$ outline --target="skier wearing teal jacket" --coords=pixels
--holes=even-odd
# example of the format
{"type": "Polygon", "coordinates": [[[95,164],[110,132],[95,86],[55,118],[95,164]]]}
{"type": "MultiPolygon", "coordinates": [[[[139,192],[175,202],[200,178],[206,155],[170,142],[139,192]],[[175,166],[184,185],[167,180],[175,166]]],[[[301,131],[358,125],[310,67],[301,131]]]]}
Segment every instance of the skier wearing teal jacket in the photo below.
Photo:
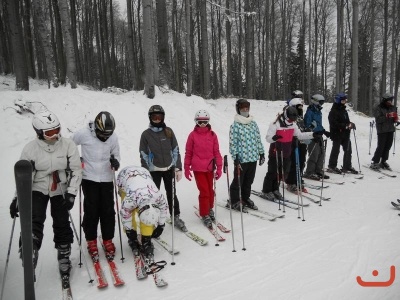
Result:
{"type": "Polygon", "coordinates": [[[250,103],[244,99],[239,99],[236,103],[236,111],[237,113],[234,118],[234,123],[230,126],[229,145],[229,150],[234,162],[234,177],[230,187],[230,193],[232,208],[238,210],[240,209],[239,200],[242,199],[243,208],[247,207],[255,208],[254,202],[249,199],[251,192],[251,186],[254,180],[258,160],[261,166],[265,161],[264,147],[262,143],[259,129],[257,123],[253,120],[253,116],[249,115],[250,103]],[[240,164],[240,181],[241,195],[239,195],[238,167],[240,164]]]}

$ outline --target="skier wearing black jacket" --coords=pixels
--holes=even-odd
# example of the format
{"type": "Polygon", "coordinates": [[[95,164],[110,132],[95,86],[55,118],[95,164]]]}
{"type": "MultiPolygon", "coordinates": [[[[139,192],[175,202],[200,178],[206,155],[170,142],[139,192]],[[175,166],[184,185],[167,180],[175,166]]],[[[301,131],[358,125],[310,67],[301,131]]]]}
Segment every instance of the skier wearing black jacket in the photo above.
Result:
{"type": "Polygon", "coordinates": [[[370,167],[372,169],[377,169],[381,168],[383,169],[392,170],[391,169],[387,162],[389,156],[389,152],[392,146],[395,129],[394,125],[398,123],[398,119],[397,108],[393,105],[393,101],[394,97],[391,93],[386,93],[382,98],[379,105],[376,106],[374,110],[374,115],[376,123],[377,135],[378,140],[376,149],[370,167]]]}
{"type": "Polygon", "coordinates": [[[331,110],[328,116],[330,127],[330,137],[332,141],[332,148],[329,160],[328,169],[329,172],[340,174],[343,172],[347,172],[355,174],[359,174],[352,166],[352,150],[351,146],[350,135],[351,129],[356,129],[355,124],[350,121],[348,113],[346,109],[347,94],[343,93],[338,93],[335,97],[335,103],[333,103],[331,110]],[[340,150],[340,146],[342,146],[344,152],[343,159],[343,166],[342,170],[337,168],[338,158],[340,150]]]}

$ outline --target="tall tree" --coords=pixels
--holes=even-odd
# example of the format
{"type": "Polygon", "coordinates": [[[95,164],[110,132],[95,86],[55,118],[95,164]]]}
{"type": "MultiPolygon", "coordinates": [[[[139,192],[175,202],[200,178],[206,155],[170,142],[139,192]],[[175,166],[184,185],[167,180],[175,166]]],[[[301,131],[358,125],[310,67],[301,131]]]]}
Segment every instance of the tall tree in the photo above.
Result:
{"type": "Polygon", "coordinates": [[[158,85],[170,87],[170,82],[171,74],[169,58],[168,27],[168,20],[167,9],[165,0],[157,0],[156,3],[157,28],[158,44],[157,42],[158,48],[159,66],[160,76],[159,81],[158,85]]]}
{"type": "Polygon", "coordinates": [[[206,0],[200,0],[200,5],[201,27],[201,42],[202,50],[203,80],[204,84],[203,91],[203,97],[207,99],[210,98],[210,72],[209,53],[208,40],[207,15],[207,11],[206,0]]]}
{"type": "Polygon", "coordinates": [[[226,0],[226,8],[225,12],[226,16],[225,24],[226,36],[226,74],[227,96],[231,96],[232,94],[232,55],[231,34],[231,26],[230,5],[230,0],[226,0]]]}
{"type": "Polygon", "coordinates": [[[127,0],[127,4],[128,32],[127,38],[128,53],[129,61],[130,73],[132,78],[132,82],[133,90],[138,90],[138,83],[136,74],[137,64],[136,66],[135,53],[133,31],[133,23],[132,4],[132,0],[127,0]]]}
{"type": "Polygon", "coordinates": [[[190,35],[192,31],[191,22],[191,0],[185,0],[185,14],[186,26],[185,39],[186,53],[187,75],[187,84],[186,93],[187,97],[192,95],[193,83],[193,73],[192,56],[192,52],[190,35]]]}
{"type": "Polygon", "coordinates": [[[350,84],[351,84],[351,97],[353,105],[354,110],[357,110],[358,104],[358,78],[359,80],[358,71],[358,60],[359,34],[358,30],[359,6],[358,0],[352,0],[353,11],[352,26],[353,31],[351,44],[352,48],[352,55],[351,76],[352,80],[350,84]]]}
{"type": "Polygon", "coordinates": [[[246,90],[247,98],[254,99],[255,83],[254,85],[255,75],[255,71],[254,48],[254,23],[253,4],[253,0],[245,0],[245,10],[246,14],[245,25],[245,47],[246,69],[246,90]]]}
{"type": "Polygon", "coordinates": [[[154,76],[153,71],[154,53],[152,37],[153,37],[152,18],[152,0],[143,0],[143,41],[145,57],[145,87],[144,91],[148,98],[152,99],[155,95],[154,76]]]}

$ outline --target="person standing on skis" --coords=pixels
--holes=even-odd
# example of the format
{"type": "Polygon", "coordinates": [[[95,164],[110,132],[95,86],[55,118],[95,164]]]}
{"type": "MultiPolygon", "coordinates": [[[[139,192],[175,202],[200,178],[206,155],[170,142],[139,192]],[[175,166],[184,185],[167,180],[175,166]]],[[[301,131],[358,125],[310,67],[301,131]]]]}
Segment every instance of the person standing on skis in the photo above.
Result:
{"type": "Polygon", "coordinates": [[[115,226],[114,191],[114,172],[117,171],[120,165],[120,150],[118,138],[114,131],[115,129],[115,120],[111,113],[102,110],[96,117],[94,121],[89,122],[88,126],[80,130],[73,135],[72,139],[76,144],[81,146],[83,173],[82,188],[84,196],[84,200],[83,209],[84,213],[82,227],[86,237],[88,251],[92,259],[95,261],[99,260],[97,243],[98,233],[97,231],[99,222],[100,226],[103,244],[106,250],[106,257],[110,260],[114,259],[115,253],[115,246],[112,240],[114,238],[115,226]]]}

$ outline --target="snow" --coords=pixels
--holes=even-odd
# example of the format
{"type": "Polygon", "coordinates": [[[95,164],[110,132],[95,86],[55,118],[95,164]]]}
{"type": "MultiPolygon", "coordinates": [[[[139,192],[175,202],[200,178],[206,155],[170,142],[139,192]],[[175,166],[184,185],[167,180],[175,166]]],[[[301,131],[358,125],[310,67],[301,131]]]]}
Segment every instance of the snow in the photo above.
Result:
{"type": "MultiPolygon", "coordinates": [[[[331,175],[334,179],[347,181],[343,186],[330,184],[323,196],[332,197],[332,201],[323,201],[321,206],[304,199],[311,206],[304,208],[305,222],[299,220],[297,211],[287,208],[285,218],[270,222],[247,215],[243,216],[244,232],[242,236],[240,214],[233,213],[235,249],[233,253],[232,234],[223,234],[227,239],[216,247],[214,239],[193,212],[193,205],[197,204],[198,192],[194,181],[190,182],[184,178],[176,185],[183,219],[189,229],[209,241],[207,246],[200,246],[179,232],[175,231],[175,245],[181,252],[173,258],[177,265],[171,266],[171,257],[156,244],[155,260],[165,260],[169,263],[161,273],[170,284],[165,288],[156,288],[151,277],[139,282],[135,276],[133,259],[124,233],[121,240],[125,262],[121,263],[120,241],[116,225],[115,242],[118,250],[116,258],[125,286],[117,288],[112,286],[105,259],[101,259],[110,286],[102,291],[88,284],[89,279],[85,266],[79,267],[79,245],[73,243],[72,260],[73,266],[71,282],[75,299],[95,300],[128,299],[349,299],[398,299],[400,295],[400,280],[396,279],[389,287],[361,287],[356,280],[357,275],[365,281],[389,281],[391,266],[400,267],[399,211],[395,210],[390,203],[399,197],[398,178],[378,179],[378,173],[363,168],[364,178],[351,183],[351,176],[331,175]],[[379,272],[378,276],[371,275],[374,270],[379,272]]],[[[74,90],[67,87],[47,89],[46,84],[31,80],[31,92],[14,91],[14,78],[0,76],[1,117],[3,129],[0,150],[1,179],[0,230],[0,280],[3,280],[12,223],[9,214],[9,206],[15,191],[13,168],[24,145],[36,137],[31,125],[32,114],[25,112],[21,115],[9,107],[15,107],[13,101],[40,102],[59,116],[62,126],[62,134],[68,137],[103,110],[111,112],[116,120],[116,133],[119,137],[122,158],[121,167],[140,163],[138,148],[141,133],[148,127],[147,111],[152,104],[161,104],[166,112],[166,124],[174,130],[181,148],[182,160],[187,136],[194,126],[193,118],[196,110],[205,109],[210,112],[212,125],[219,138],[221,154],[228,154],[228,135],[235,111],[235,99],[205,100],[196,96],[189,97],[174,92],[162,93],[157,90],[155,99],[147,99],[141,91],[118,95],[91,90],[82,86],[74,90]]],[[[45,226],[45,234],[36,271],[36,299],[61,299],[61,288],[53,239],[51,216],[49,211],[45,226]]],[[[23,271],[17,251],[20,226],[17,218],[3,299],[23,299],[23,271]]],[[[284,105],[283,101],[251,101],[250,112],[258,123],[266,151],[269,147],[264,138],[269,124],[284,105]]],[[[370,162],[369,148],[370,118],[350,111],[350,118],[357,126],[356,136],[361,166],[370,162]]],[[[217,184],[217,199],[224,202],[227,198],[227,179],[224,174],[217,184]]],[[[267,168],[266,164],[258,166],[253,188],[260,191],[267,168]]],[[[279,213],[277,205],[253,196],[252,198],[261,209],[279,213]]],[[[217,212],[218,218],[225,226],[230,227],[229,211],[218,207],[217,212]]],[[[400,170],[400,162],[392,148],[389,162],[394,170],[400,170]]],[[[71,213],[75,224],[79,228],[79,198],[71,213]]],[[[329,129],[327,117],[331,104],[325,103],[323,112],[325,128],[329,129]]],[[[167,225],[162,237],[171,243],[171,227],[167,225]]],[[[353,167],[359,169],[353,134],[353,167]]],[[[376,134],[374,129],[371,151],[372,155],[376,146],[376,134]]],[[[34,111],[40,109],[41,103],[32,103],[29,107],[34,111]]],[[[229,174],[232,181],[232,160],[229,156],[229,174]]],[[[89,261],[90,274],[94,277],[93,267],[89,261]]],[[[332,144],[328,141],[328,156],[332,144]]],[[[342,150],[339,159],[339,168],[342,160],[342,150]]],[[[297,200],[293,194],[290,199],[297,200]]]]}

